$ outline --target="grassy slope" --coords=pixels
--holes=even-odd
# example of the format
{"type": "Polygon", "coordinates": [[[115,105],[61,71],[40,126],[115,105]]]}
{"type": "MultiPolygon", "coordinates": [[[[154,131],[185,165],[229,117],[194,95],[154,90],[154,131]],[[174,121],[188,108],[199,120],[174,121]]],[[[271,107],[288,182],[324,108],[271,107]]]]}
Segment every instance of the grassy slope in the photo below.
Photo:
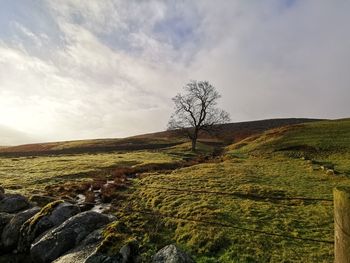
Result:
{"type": "MultiPolygon", "coordinates": [[[[71,153],[101,152],[105,152],[109,150],[131,150],[154,149],[163,148],[169,146],[169,144],[177,144],[183,142],[183,137],[175,131],[165,131],[162,132],[146,134],[120,139],[106,139],[84,140],[61,142],[42,143],[22,145],[9,147],[0,147],[0,154],[13,153],[28,153],[32,154],[45,153],[49,153],[54,154],[60,152],[64,154],[71,153]]],[[[254,134],[258,134],[269,129],[279,127],[286,125],[316,121],[313,119],[301,119],[292,118],[288,119],[276,119],[255,121],[225,124],[217,126],[217,131],[215,135],[203,134],[199,135],[201,139],[206,141],[221,142],[231,142],[241,140],[254,134]]]]}
{"type": "MultiPolygon", "coordinates": [[[[176,242],[195,255],[198,262],[333,262],[333,245],[327,243],[309,242],[254,233],[232,228],[227,228],[183,220],[183,218],[227,224],[242,228],[247,228],[290,236],[333,241],[333,210],[332,201],[279,200],[269,199],[269,197],[302,197],[332,199],[332,188],[341,185],[350,185],[350,181],[347,175],[350,168],[350,120],[313,123],[269,131],[259,137],[251,138],[243,142],[229,147],[226,154],[221,162],[201,164],[175,171],[170,174],[153,174],[142,179],[135,184],[136,189],[130,202],[137,200],[134,204],[135,209],[161,214],[152,221],[148,219],[150,223],[157,221],[157,225],[153,227],[147,245],[156,248],[167,243],[176,242]],[[193,193],[197,190],[204,191],[213,191],[245,194],[262,198],[239,198],[234,196],[205,193],[193,193]],[[323,163],[331,163],[339,173],[338,175],[328,175],[320,168],[323,163]],[[163,188],[173,188],[186,191],[183,192],[168,190],[163,188]]],[[[142,212],[133,214],[137,219],[144,218],[143,222],[147,222],[147,217],[142,212]]],[[[133,221],[131,216],[128,224],[132,227],[133,221]]]]}
{"type": "MultiPolygon", "coordinates": [[[[291,236],[328,240],[333,240],[333,220],[332,201],[276,200],[268,197],[312,197],[332,199],[332,187],[340,185],[350,185],[350,181],[347,177],[350,170],[350,145],[349,141],[350,120],[338,121],[311,123],[269,131],[260,136],[255,136],[228,147],[224,157],[216,162],[200,164],[166,173],[161,172],[145,174],[134,182],[134,187],[128,190],[131,196],[129,202],[123,201],[117,212],[120,222],[112,226],[106,233],[106,240],[113,244],[136,238],[143,247],[140,251],[147,260],[159,248],[167,244],[175,242],[191,253],[200,262],[333,262],[333,244],[309,242],[265,235],[204,223],[198,221],[207,221],[291,236]],[[324,164],[333,165],[339,174],[335,176],[328,176],[320,167],[324,164]],[[202,191],[245,194],[251,198],[240,198],[236,196],[206,193],[202,191]],[[184,192],[174,191],[167,188],[183,190],[184,192]],[[182,220],[186,218],[196,221],[182,220]]],[[[118,152],[95,154],[80,154],[30,158],[26,157],[14,158],[0,158],[0,177],[5,187],[20,185],[22,192],[28,193],[39,190],[46,185],[71,180],[87,178],[90,172],[98,172],[109,167],[143,165],[149,163],[171,163],[192,155],[189,151],[189,144],[180,144],[166,149],[154,151],[118,152]]],[[[211,148],[200,144],[200,153],[211,153],[211,148]]],[[[117,251],[119,245],[114,247],[117,251]]]]}
{"type": "Polygon", "coordinates": [[[297,125],[290,128],[282,128],[273,130],[266,132],[258,138],[250,138],[228,148],[233,150],[238,148],[237,152],[250,152],[251,154],[268,153],[282,154],[297,157],[303,157],[321,162],[334,164],[336,170],[341,173],[350,175],[350,169],[349,165],[350,155],[350,119],[344,119],[342,120],[317,122],[297,125]]]}

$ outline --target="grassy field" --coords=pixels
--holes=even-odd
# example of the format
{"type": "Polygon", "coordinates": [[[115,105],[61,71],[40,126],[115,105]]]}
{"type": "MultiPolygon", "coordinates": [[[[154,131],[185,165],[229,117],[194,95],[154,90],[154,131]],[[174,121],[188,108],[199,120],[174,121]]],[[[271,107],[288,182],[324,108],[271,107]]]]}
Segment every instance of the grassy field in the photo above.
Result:
{"type": "Polygon", "coordinates": [[[88,179],[93,172],[97,174],[105,169],[122,166],[132,166],[143,165],[153,163],[171,163],[180,160],[180,157],[170,153],[143,151],[137,151],[135,152],[105,153],[93,154],[60,155],[56,156],[21,157],[17,158],[12,158],[0,157],[0,173],[1,183],[5,188],[14,190],[29,194],[33,191],[37,191],[44,188],[47,184],[53,184],[76,179],[88,179]]]}
{"type": "MultiPolygon", "coordinates": [[[[350,186],[350,120],[315,122],[270,130],[226,147],[223,154],[213,159],[203,158],[201,163],[194,162],[186,167],[174,167],[166,171],[154,169],[145,170],[141,175],[131,181],[129,188],[125,190],[127,197],[118,203],[114,211],[118,219],[105,230],[105,239],[99,249],[110,254],[117,251],[123,243],[135,240],[141,245],[140,252],[145,262],[149,262],[151,255],[165,244],[176,243],[191,254],[197,262],[333,262],[333,244],[334,236],[332,191],[335,186],[350,186]]],[[[196,155],[189,152],[190,144],[180,144],[176,146],[155,150],[91,154],[62,155],[42,157],[0,158],[0,175],[3,185],[29,194],[48,185],[67,181],[88,179],[92,173],[98,174],[112,167],[145,167],[151,164],[172,164],[203,155],[210,156],[214,148],[200,143],[200,150],[196,155]]]]}
{"type": "MultiPolygon", "coordinates": [[[[350,163],[349,153],[350,145],[349,139],[350,123],[347,119],[343,121],[313,123],[285,129],[279,129],[268,132],[260,137],[251,138],[242,143],[228,147],[224,156],[215,162],[201,164],[173,171],[171,174],[151,174],[135,182],[135,190],[125,211],[131,208],[133,212],[128,221],[130,233],[152,241],[144,244],[154,251],[165,243],[176,242],[196,257],[197,262],[333,262],[333,214],[332,191],[335,186],[350,185],[349,175],[350,163]],[[324,164],[331,164],[338,173],[332,176],[320,168],[324,164]],[[144,231],[134,233],[131,229],[140,229],[139,218],[153,226],[142,225],[144,231]]],[[[128,218],[121,211],[120,218],[128,218]]]]}

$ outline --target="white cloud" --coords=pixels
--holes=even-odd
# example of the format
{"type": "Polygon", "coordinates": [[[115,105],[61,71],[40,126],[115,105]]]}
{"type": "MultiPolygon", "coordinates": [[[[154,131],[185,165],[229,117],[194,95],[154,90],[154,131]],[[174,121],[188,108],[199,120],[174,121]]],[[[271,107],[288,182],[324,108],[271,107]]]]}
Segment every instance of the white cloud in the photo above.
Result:
{"type": "Polygon", "coordinates": [[[346,1],[287,1],[273,0],[265,2],[257,1],[181,1],[86,1],[58,0],[54,1],[43,1],[40,8],[46,8],[45,16],[35,18],[32,23],[24,24],[13,15],[11,38],[0,39],[0,124],[37,135],[36,140],[59,140],[102,137],[118,137],[164,129],[172,108],[171,99],[189,79],[206,79],[213,83],[223,95],[223,107],[231,113],[234,121],[273,117],[344,117],[349,115],[347,100],[349,93],[348,85],[350,78],[348,72],[350,57],[348,50],[350,39],[347,27],[350,19],[346,12],[350,6],[346,1]],[[52,32],[40,29],[49,18],[52,32]]]}

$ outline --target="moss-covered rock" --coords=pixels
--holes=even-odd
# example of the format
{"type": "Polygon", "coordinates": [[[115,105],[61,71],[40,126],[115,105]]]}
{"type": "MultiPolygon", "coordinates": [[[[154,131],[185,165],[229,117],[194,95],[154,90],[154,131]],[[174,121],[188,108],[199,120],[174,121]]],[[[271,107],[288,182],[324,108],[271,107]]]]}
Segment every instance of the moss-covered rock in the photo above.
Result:
{"type": "Polygon", "coordinates": [[[75,215],[81,211],[78,206],[60,200],[49,203],[43,209],[33,217],[26,221],[21,228],[20,233],[20,238],[18,244],[18,250],[21,252],[28,252],[31,244],[34,240],[36,238],[43,233],[51,228],[59,225],[71,217],[75,215]]]}
{"type": "Polygon", "coordinates": [[[2,233],[1,238],[1,242],[3,246],[4,250],[11,250],[16,247],[18,241],[21,225],[22,227],[23,223],[40,211],[40,207],[35,207],[30,209],[29,209],[19,213],[14,216],[11,220],[5,227],[2,233]]]}
{"type": "Polygon", "coordinates": [[[38,241],[32,245],[30,251],[33,261],[38,262],[51,262],[75,247],[79,244],[93,231],[109,223],[111,219],[107,216],[93,211],[89,211],[80,213],[72,217],[57,227],[49,231],[38,241]]]}

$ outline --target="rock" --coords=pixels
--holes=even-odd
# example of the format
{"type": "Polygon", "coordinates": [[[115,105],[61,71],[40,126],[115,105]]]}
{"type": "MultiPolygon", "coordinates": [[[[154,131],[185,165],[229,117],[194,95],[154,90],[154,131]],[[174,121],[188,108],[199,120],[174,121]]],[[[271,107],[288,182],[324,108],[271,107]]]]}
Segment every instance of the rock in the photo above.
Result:
{"type": "Polygon", "coordinates": [[[21,210],[22,210],[26,209],[30,207],[30,204],[28,200],[24,196],[17,194],[13,194],[9,195],[5,195],[5,197],[1,200],[0,201],[0,212],[11,213],[15,213],[21,210]]]}
{"type": "Polygon", "coordinates": [[[82,241],[80,246],[83,247],[95,244],[99,244],[104,239],[103,234],[103,227],[92,232],[82,241]]]}
{"type": "Polygon", "coordinates": [[[80,210],[78,206],[60,200],[48,204],[39,211],[36,215],[25,222],[22,227],[20,231],[20,236],[18,244],[18,252],[29,252],[30,246],[37,237],[46,231],[61,224],[68,219],[80,212],[80,210]]]}
{"type": "Polygon", "coordinates": [[[101,228],[94,231],[87,236],[81,243],[78,247],[72,250],[71,250],[66,254],[54,261],[56,263],[68,263],[72,262],[79,263],[84,263],[90,256],[94,254],[98,246],[103,239],[104,238],[102,234],[103,232],[103,228],[101,228]]]}
{"type": "Polygon", "coordinates": [[[96,248],[94,245],[89,245],[91,246],[87,246],[78,250],[75,250],[67,254],[60,257],[54,261],[52,262],[55,263],[73,263],[71,262],[78,263],[85,263],[87,258],[93,254],[96,248]]]}
{"type": "Polygon", "coordinates": [[[132,241],[122,247],[119,252],[122,256],[123,260],[122,259],[122,263],[130,263],[137,262],[137,260],[139,252],[139,247],[136,241],[132,241]]]}
{"type": "Polygon", "coordinates": [[[84,211],[82,212],[88,211],[94,208],[94,205],[90,203],[80,203],[79,206],[81,211],[84,211]]]}
{"type": "Polygon", "coordinates": [[[29,199],[29,201],[36,204],[37,205],[42,207],[56,200],[55,199],[54,197],[43,196],[41,195],[32,195],[29,199]]]}
{"type": "Polygon", "coordinates": [[[10,254],[0,255],[0,263],[32,263],[31,259],[30,259],[29,255],[21,254],[12,254],[12,253],[10,254]]]}
{"type": "Polygon", "coordinates": [[[113,256],[109,256],[101,253],[94,253],[88,257],[84,263],[124,263],[122,255],[119,253],[113,256]]]}
{"type": "Polygon", "coordinates": [[[76,249],[67,254],[62,256],[54,261],[52,262],[55,263],[73,263],[71,262],[78,263],[120,263],[124,262],[122,257],[123,256],[118,253],[117,255],[111,256],[99,253],[96,252],[96,246],[92,245],[84,247],[83,247],[77,250],[76,249]]]}
{"type": "Polygon", "coordinates": [[[153,258],[153,263],[194,263],[194,262],[191,258],[191,257],[174,245],[168,245],[156,253],[153,258]]]}
{"type": "Polygon", "coordinates": [[[95,212],[91,211],[87,211],[74,216],[67,220],[62,224],[46,233],[40,240],[33,244],[30,250],[31,256],[34,262],[42,263],[50,262],[56,259],[71,249],[75,247],[88,236],[91,232],[100,227],[110,222],[109,218],[105,215],[95,212]]]}
{"type": "Polygon", "coordinates": [[[334,170],[330,169],[329,169],[326,171],[326,175],[330,176],[334,176],[335,174],[334,170]]]}
{"type": "Polygon", "coordinates": [[[9,250],[15,248],[19,237],[20,229],[23,223],[40,211],[40,207],[36,207],[29,209],[19,213],[14,216],[5,227],[3,230],[1,237],[1,243],[5,250],[9,250]]]}
{"type": "Polygon", "coordinates": [[[14,216],[15,215],[7,213],[1,212],[0,213],[0,236],[1,234],[3,229],[14,216]]]}

